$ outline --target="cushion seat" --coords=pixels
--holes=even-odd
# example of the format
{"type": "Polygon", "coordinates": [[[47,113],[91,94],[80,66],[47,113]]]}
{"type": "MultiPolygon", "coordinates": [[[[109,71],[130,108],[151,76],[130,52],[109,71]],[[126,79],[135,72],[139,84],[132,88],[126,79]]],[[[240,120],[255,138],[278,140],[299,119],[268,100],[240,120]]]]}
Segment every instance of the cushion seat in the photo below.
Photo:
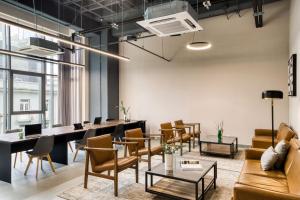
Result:
{"type": "Polygon", "coordinates": [[[250,174],[241,174],[238,180],[238,183],[245,185],[247,185],[263,189],[265,189],[277,192],[285,193],[289,193],[288,182],[287,184],[287,179],[283,178],[275,178],[262,176],[258,175],[250,174]]]}
{"type": "Polygon", "coordinates": [[[262,170],[260,162],[260,160],[245,160],[242,170],[241,174],[248,174],[257,175],[265,177],[276,178],[281,178],[285,179],[286,177],[286,176],[283,171],[278,170],[274,170],[266,171],[262,170]]]}
{"type": "MultiPolygon", "coordinates": [[[[155,147],[151,147],[150,151],[151,153],[151,155],[155,155],[160,154],[163,150],[162,146],[157,146],[155,147]]],[[[140,156],[149,154],[148,153],[148,148],[146,147],[144,148],[142,148],[138,150],[138,155],[140,156]]],[[[132,155],[135,155],[135,152],[132,152],[132,155]]]]}
{"type": "MultiPolygon", "coordinates": [[[[188,142],[190,140],[191,136],[188,134],[183,134],[182,136],[182,142],[188,142]]],[[[180,142],[181,138],[181,137],[175,137],[175,138],[167,140],[168,145],[169,144],[175,142],[180,142]]]]}
{"type": "MultiPolygon", "coordinates": [[[[272,145],[272,137],[268,136],[255,136],[254,138],[253,136],[252,143],[252,147],[257,148],[261,148],[266,149],[272,145]]],[[[274,138],[275,145],[277,144],[277,140],[278,139],[274,138]]]]}
{"type": "MultiPolygon", "coordinates": [[[[117,164],[118,166],[119,171],[123,169],[125,169],[132,165],[132,164],[137,162],[138,158],[134,156],[130,156],[128,157],[122,158],[118,158],[117,164]]],[[[94,172],[100,173],[107,170],[114,170],[114,160],[110,160],[110,161],[105,162],[98,165],[95,165],[93,171],[94,172]]]]}

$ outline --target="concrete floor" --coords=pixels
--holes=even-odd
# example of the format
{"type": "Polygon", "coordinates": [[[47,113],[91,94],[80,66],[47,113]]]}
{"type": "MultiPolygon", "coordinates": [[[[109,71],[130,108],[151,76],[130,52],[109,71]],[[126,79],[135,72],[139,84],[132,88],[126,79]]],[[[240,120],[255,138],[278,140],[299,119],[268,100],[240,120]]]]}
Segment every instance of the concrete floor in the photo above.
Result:
{"type": "MultiPolygon", "coordinates": [[[[16,168],[12,168],[12,184],[10,184],[0,181],[0,200],[19,200],[23,199],[30,200],[47,200],[60,199],[56,195],[73,186],[82,183],[82,178],[84,171],[84,152],[82,151],[78,152],[77,161],[73,162],[73,157],[74,153],[69,150],[69,165],[60,165],[55,163],[56,171],[54,175],[47,161],[43,161],[43,171],[39,170],[39,176],[37,180],[35,176],[36,172],[36,160],[34,160],[30,167],[28,171],[27,176],[24,176],[24,172],[28,161],[28,159],[25,153],[23,153],[23,162],[20,162],[20,159],[17,160],[16,168]]],[[[12,163],[14,160],[14,153],[12,156],[12,163]]]]}

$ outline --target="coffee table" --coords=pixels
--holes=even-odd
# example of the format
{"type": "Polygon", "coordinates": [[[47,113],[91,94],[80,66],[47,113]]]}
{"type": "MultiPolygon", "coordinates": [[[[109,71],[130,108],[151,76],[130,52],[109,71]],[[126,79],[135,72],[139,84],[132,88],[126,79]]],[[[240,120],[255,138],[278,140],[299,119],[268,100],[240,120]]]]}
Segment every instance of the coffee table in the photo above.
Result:
{"type": "MultiPolygon", "coordinates": [[[[151,193],[161,196],[167,197],[173,199],[182,199],[197,200],[204,199],[207,192],[210,188],[216,188],[217,170],[217,162],[215,161],[199,160],[202,166],[202,170],[186,171],[182,170],[179,164],[179,158],[172,172],[172,173],[165,170],[163,162],[160,164],[152,168],[151,171],[146,171],[145,176],[145,191],[151,193]],[[150,180],[150,186],[149,183],[149,178],[150,180]]],[[[187,157],[183,159],[188,159],[187,157]]]]}
{"type": "Polygon", "coordinates": [[[200,138],[199,144],[200,154],[212,154],[216,155],[229,156],[232,158],[234,158],[234,157],[238,151],[238,139],[237,137],[227,136],[222,136],[222,140],[220,141],[218,140],[218,136],[216,135],[201,135],[200,138]],[[202,148],[205,147],[206,145],[206,148],[202,148]]]}

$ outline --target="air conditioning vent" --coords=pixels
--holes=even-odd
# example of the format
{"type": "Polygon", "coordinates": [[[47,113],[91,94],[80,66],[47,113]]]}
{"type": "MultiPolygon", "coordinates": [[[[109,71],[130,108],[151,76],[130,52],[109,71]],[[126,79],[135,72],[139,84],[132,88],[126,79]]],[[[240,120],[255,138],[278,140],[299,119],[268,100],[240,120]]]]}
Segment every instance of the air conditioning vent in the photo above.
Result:
{"type": "Polygon", "coordinates": [[[40,38],[34,37],[30,37],[29,42],[29,43],[25,44],[27,45],[22,47],[18,49],[17,48],[17,52],[42,57],[44,57],[56,55],[64,53],[65,52],[61,51],[57,43],[40,38]]]}
{"type": "Polygon", "coordinates": [[[162,37],[163,36],[168,36],[181,34],[191,32],[203,30],[203,28],[198,24],[197,19],[197,14],[190,5],[186,1],[182,1],[174,0],[174,1],[154,6],[148,7],[145,13],[145,20],[136,22],[141,26],[152,33],[162,37]]]}

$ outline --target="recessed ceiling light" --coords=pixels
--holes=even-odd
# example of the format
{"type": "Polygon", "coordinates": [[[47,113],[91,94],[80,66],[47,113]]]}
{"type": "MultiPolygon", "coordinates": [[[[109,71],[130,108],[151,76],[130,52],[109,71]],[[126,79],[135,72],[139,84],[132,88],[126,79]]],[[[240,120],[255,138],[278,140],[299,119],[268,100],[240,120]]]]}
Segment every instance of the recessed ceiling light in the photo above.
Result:
{"type": "Polygon", "coordinates": [[[191,50],[195,50],[197,51],[210,49],[212,46],[212,44],[208,42],[193,42],[186,45],[187,49],[191,50]]]}

